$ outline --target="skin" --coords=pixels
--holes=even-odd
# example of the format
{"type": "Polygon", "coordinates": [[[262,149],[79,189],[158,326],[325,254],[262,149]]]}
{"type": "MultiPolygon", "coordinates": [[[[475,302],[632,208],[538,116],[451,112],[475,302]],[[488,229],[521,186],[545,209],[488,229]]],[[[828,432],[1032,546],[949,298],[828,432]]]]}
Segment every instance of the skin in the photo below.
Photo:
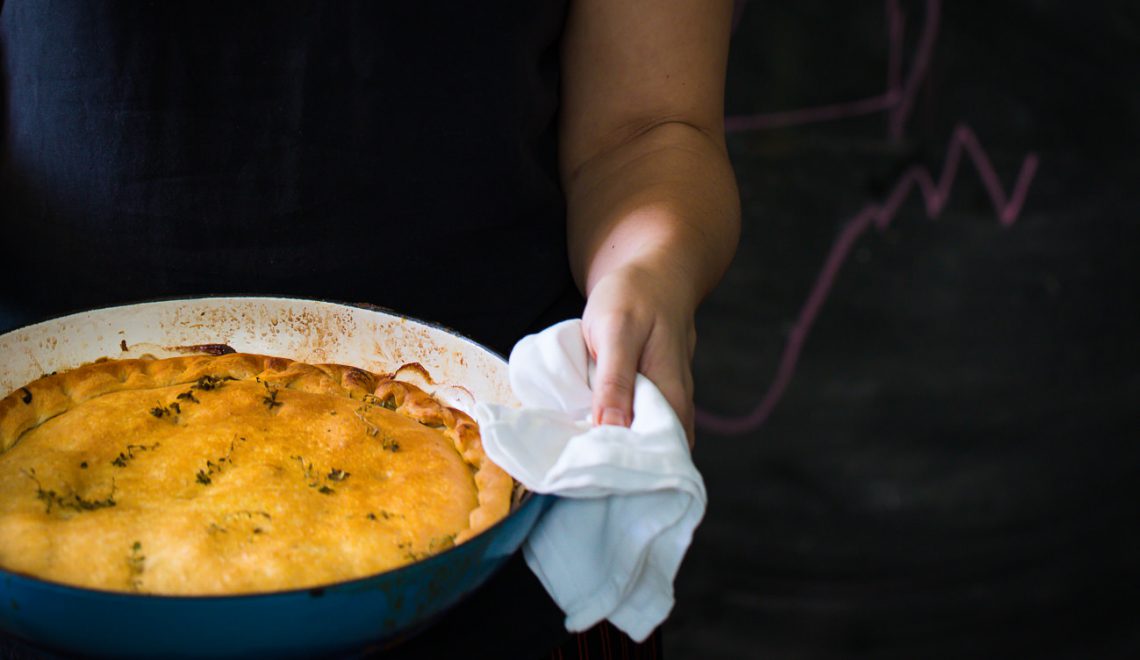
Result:
{"type": "Polygon", "coordinates": [[[698,304],[723,275],[737,246],[740,223],[739,197],[723,139],[723,93],[732,8],[730,0],[574,0],[563,39],[563,80],[560,134],[560,169],[568,206],[569,257],[575,280],[588,299],[583,318],[583,336],[597,366],[592,409],[596,423],[628,426],[632,419],[633,383],[638,371],[654,382],[676,410],[693,444],[693,385],[691,362],[696,343],[694,317],[698,304]]]}

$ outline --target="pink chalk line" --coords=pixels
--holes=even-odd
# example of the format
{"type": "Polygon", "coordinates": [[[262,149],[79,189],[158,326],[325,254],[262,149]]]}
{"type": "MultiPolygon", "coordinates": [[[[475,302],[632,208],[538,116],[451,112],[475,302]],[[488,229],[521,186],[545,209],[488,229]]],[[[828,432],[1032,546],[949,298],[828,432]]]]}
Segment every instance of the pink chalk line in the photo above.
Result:
{"type": "Polygon", "coordinates": [[[1038,156],[1032,152],[1026,155],[1008,198],[990,160],[971,129],[964,125],[958,125],[951,138],[940,179],[936,184],[929,171],[921,165],[914,165],[903,173],[883,204],[870,203],[844,225],[834,243],[795,323],[791,329],[774,379],[757,407],[748,414],[737,417],[724,417],[701,410],[697,410],[697,422],[703,429],[724,434],[737,434],[753,430],[764,423],[781,398],[794,374],[803,345],[831,289],[835,279],[858,239],[873,225],[882,231],[890,224],[912,189],[917,187],[924,199],[926,212],[932,219],[938,217],[944,209],[958,172],[963,152],[970,157],[995,208],[1000,223],[1004,226],[1011,226],[1019,216],[1038,164],[1038,156]]]}
{"type": "Polygon", "coordinates": [[[884,94],[864,99],[810,108],[745,116],[730,116],[725,118],[725,129],[729,132],[752,130],[781,128],[805,124],[836,120],[855,116],[872,114],[885,111],[898,105],[901,94],[892,90],[884,94]]]}
{"type": "MultiPolygon", "coordinates": [[[[727,116],[725,120],[725,129],[730,132],[736,131],[780,128],[884,112],[888,112],[888,136],[895,141],[901,139],[907,120],[911,114],[919,86],[927,73],[939,30],[941,0],[927,0],[924,23],[905,83],[900,80],[905,18],[897,0],[886,0],[888,55],[887,87],[882,94],[858,100],[802,109],[746,115],[727,116]]],[[[735,21],[739,21],[745,2],[737,6],[735,21]]]]}
{"type": "MultiPolygon", "coordinates": [[[[778,364],[776,375],[760,402],[751,412],[741,416],[725,417],[697,408],[696,421],[700,428],[723,434],[738,434],[753,430],[762,425],[779,402],[794,374],[802,348],[839,272],[859,238],[873,226],[881,230],[890,225],[912,188],[917,187],[925,202],[926,214],[936,219],[944,209],[957,176],[963,153],[970,157],[1004,227],[1012,225],[1019,216],[1039,162],[1038,155],[1032,151],[1026,155],[1008,197],[992,164],[973,131],[967,125],[959,125],[952,134],[940,178],[936,184],[928,170],[920,165],[911,166],[900,176],[883,204],[869,203],[843,226],[831,249],[804,305],[791,330],[778,364]]],[[[920,84],[928,68],[939,26],[940,0],[928,0],[924,26],[919,38],[915,56],[905,82],[900,82],[904,18],[897,0],[887,0],[886,7],[889,52],[886,91],[880,96],[853,102],[786,112],[726,118],[726,129],[731,130],[770,128],[825,121],[877,112],[888,112],[888,136],[893,140],[901,139],[920,84]]]]}
{"type": "MultiPolygon", "coordinates": [[[[912,110],[919,86],[927,73],[939,30],[941,11],[941,0],[927,0],[924,24],[919,36],[914,57],[905,82],[902,87],[901,97],[897,105],[888,113],[888,133],[891,140],[896,141],[902,138],[906,122],[912,110]]],[[[898,57],[902,50],[904,18],[896,0],[888,0],[887,4],[889,40],[891,44],[890,49],[893,57],[898,57]]]]}

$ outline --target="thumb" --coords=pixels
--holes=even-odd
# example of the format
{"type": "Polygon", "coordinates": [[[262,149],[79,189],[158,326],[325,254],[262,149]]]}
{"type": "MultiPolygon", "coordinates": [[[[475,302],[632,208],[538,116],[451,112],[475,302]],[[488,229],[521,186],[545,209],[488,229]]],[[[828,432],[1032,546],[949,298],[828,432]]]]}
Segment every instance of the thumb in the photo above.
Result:
{"type": "Polygon", "coordinates": [[[616,323],[596,326],[587,338],[587,343],[595,357],[597,366],[591,387],[593,392],[593,418],[595,424],[629,426],[632,421],[632,410],[633,392],[641,349],[633,334],[616,323]]]}

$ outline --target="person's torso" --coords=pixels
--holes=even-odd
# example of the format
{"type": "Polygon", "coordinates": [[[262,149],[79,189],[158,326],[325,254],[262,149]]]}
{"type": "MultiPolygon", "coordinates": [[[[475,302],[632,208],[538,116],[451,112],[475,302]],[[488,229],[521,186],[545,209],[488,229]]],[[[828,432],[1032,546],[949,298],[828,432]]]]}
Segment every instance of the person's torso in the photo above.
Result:
{"type": "Polygon", "coordinates": [[[412,3],[63,3],[8,0],[0,13],[5,87],[1,206],[6,240],[4,299],[44,314],[146,298],[222,293],[272,293],[374,303],[458,327],[492,343],[506,344],[571,287],[565,252],[564,212],[556,165],[558,47],[564,12],[560,2],[412,3]]]}

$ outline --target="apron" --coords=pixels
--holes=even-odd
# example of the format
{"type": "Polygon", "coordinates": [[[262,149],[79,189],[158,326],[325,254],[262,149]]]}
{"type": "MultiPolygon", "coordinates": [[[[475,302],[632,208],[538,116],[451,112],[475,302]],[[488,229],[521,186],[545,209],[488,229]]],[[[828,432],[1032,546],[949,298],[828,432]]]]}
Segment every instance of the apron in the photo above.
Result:
{"type": "Polygon", "coordinates": [[[87,308],[151,299],[216,294],[286,295],[375,304],[454,328],[504,353],[524,333],[582,311],[566,258],[565,215],[557,168],[558,47],[565,10],[563,3],[504,0],[476,3],[339,3],[41,2],[6,0],[0,14],[4,90],[0,105],[5,130],[0,151],[0,207],[6,256],[0,269],[0,324],[10,325],[87,308]]]}

